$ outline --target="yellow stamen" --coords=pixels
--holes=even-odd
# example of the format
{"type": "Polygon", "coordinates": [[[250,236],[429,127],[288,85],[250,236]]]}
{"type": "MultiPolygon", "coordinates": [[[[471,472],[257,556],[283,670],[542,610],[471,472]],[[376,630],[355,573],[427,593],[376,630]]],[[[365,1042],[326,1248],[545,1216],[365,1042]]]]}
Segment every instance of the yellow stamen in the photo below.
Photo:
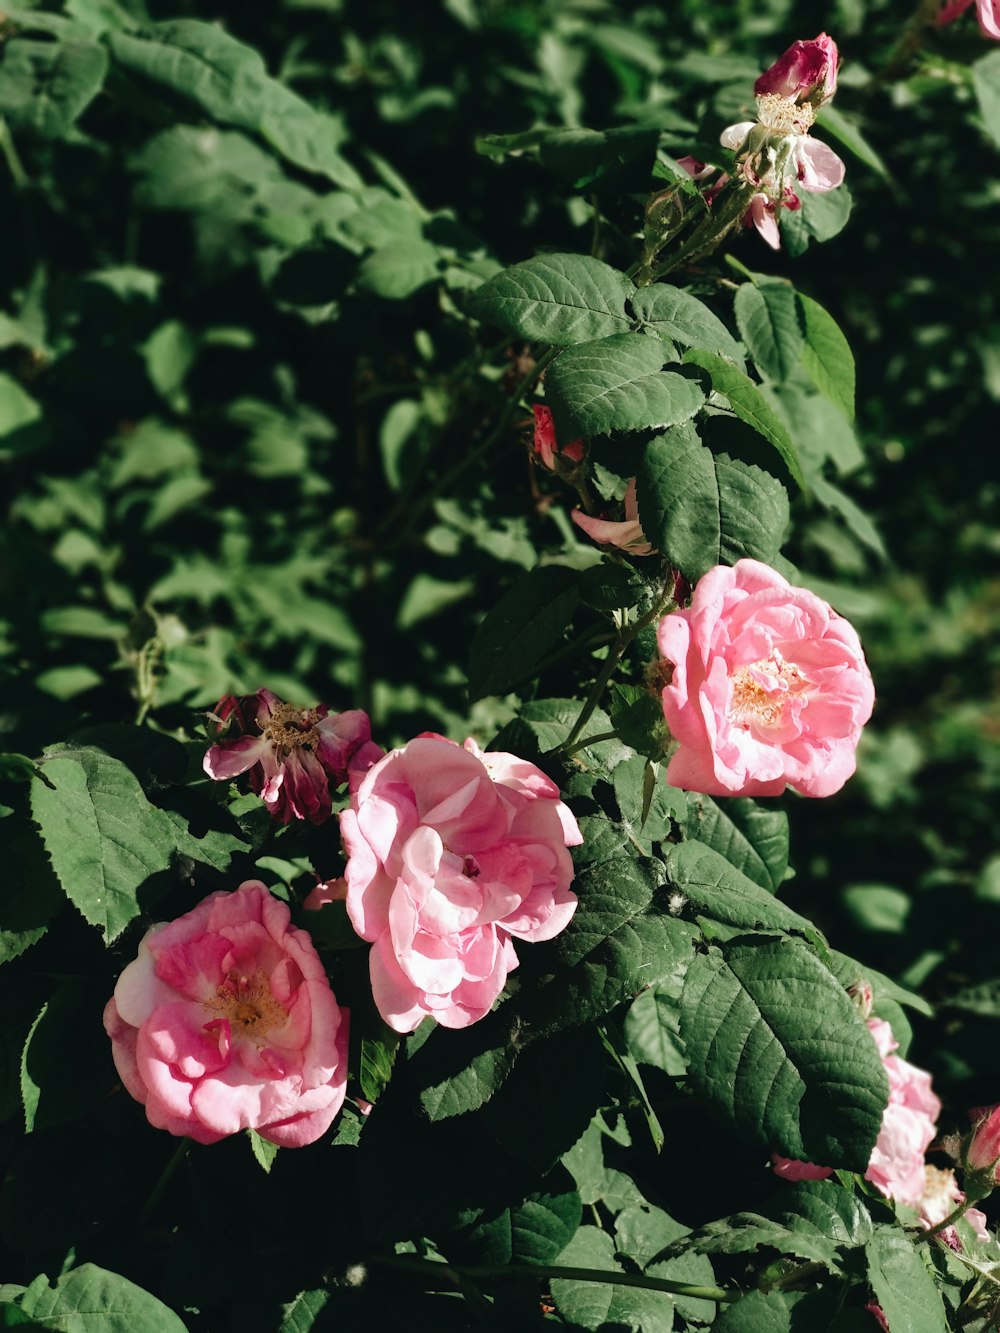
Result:
{"type": "Polygon", "coordinates": [[[815,120],[815,110],[807,103],[798,104],[777,94],[771,93],[757,97],[758,121],[767,128],[777,133],[801,135],[807,133],[815,120]]]}

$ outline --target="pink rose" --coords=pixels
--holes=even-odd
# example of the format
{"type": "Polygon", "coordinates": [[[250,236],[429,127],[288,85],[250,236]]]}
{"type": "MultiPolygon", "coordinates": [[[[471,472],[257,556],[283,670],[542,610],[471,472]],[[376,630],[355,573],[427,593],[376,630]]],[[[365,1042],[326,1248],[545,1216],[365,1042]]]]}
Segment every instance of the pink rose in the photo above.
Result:
{"type": "Polygon", "coordinates": [[[335,879],[318,883],[303,902],[303,909],[308,910],[318,910],[330,902],[339,901],[346,901],[347,893],[347,884],[343,876],[335,879]]]}
{"type": "MultiPolygon", "coordinates": [[[[1000,0],[976,0],[978,22],[984,35],[996,39],[1000,39],[1000,0]]],[[[952,21],[972,5],[973,0],[951,0],[951,3],[946,3],[937,17],[937,23],[941,26],[952,21]]]]}
{"type": "Polygon", "coordinates": [[[774,64],[757,79],[753,90],[757,96],[775,95],[798,104],[808,102],[817,108],[831,99],[836,91],[839,54],[835,41],[824,33],[815,39],[795,41],[774,64]]]}
{"type": "Polygon", "coordinates": [[[888,1022],[872,1017],[867,1023],[874,1036],[889,1080],[889,1103],[884,1114],[881,1129],[869,1162],[866,1178],[890,1198],[918,1208],[925,1189],[924,1155],[934,1137],[936,1123],[941,1107],[940,1099],[931,1090],[931,1075],[894,1054],[898,1046],[888,1022]]]}
{"type": "Polygon", "coordinates": [[[224,696],[215,710],[223,737],[206,752],[203,763],[204,771],[215,780],[229,780],[249,770],[250,789],[261,796],[271,815],[285,824],[299,818],[319,825],[332,814],[330,782],[339,785],[347,780],[348,768],[355,754],[370,743],[370,722],[367,714],[359,709],[331,715],[326,707],[298,708],[287,704],[266,688],[251,696],[224,696]]]}
{"type": "Polygon", "coordinates": [[[855,748],[874,703],[874,689],[856,631],[810,591],[792,586],[774,570],[755,560],[743,559],[733,567],[715,566],[697,584],[689,608],[677,610],[661,619],[658,634],[661,655],[674,669],[661,698],[666,721],[679,746],[669,763],[665,777],[669,785],[713,795],[778,796],[788,784],[805,796],[826,796],[839,790],[855,770],[855,748]]]}
{"type": "Polygon", "coordinates": [[[557,441],[552,410],[544,404],[534,404],[533,409],[534,422],[533,439],[533,452],[542,465],[553,471],[559,471],[558,458],[568,459],[573,464],[579,464],[585,456],[586,450],[582,440],[578,439],[560,448],[557,441]]]}
{"type": "Polygon", "coordinates": [[[571,519],[594,540],[602,544],[613,545],[632,555],[643,556],[654,554],[654,548],[646,539],[639,521],[636,493],[636,478],[629,481],[624,498],[624,521],[612,521],[596,518],[577,510],[572,511],[571,519]]]}
{"type": "Polygon", "coordinates": [[[427,1014],[446,1027],[463,1028],[486,1015],[518,962],[511,937],[531,942],[550,939],[566,927],[578,902],[569,888],[574,871],[567,847],[583,841],[575,819],[560,799],[558,787],[533,764],[506,753],[483,753],[471,738],[462,747],[436,734],[425,733],[372,765],[352,795],[350,806],[339,818],[346,853],[347,910],[358,935],[372,942],[370,969],[374,1000],[385,1021],[398,1032],[411,1032],[427,1014]]]}
{"type": "MultiPolygon", "coordinates": [[[[898,1047],[888,1022],[872,1017],[867,1024],[876,1042],[889,1082],[889,1102],[884,1112],[880,1130],[864,1177],[888,1197],[914,1207],[919,1207],[926,1187],[924,1155],[933,1138],[941,1104],[931,1089],[931,1075],[893,1054],[898,1047]]],[[[772,1154],[772,1164],[776,1174],[791,1180],[821,1179],[831,1174],[832,1169],[772,1154]]]]}
{"type": "Polygon", "coordinates": [[[965,1165],[975,1171],[982,1172],[992,1170],[994,1181],[1000,1180],[1000,1106],[994,1106],[979,1113],[965,1156],[965,1165]]]}
{"type": "Polygon", "coordinates": [[[103,1014],[120,1080],[136,1100],[143,1103],[150,1125],[209,1144],[247,1127],[280,1146],[295,1149],[324,1135],[342,1104],[347,1078],[347,1012],[341,1012],[309,935],[289,923],[289,909],[256,880],[248,880],[233,893],[213,893],[189,913],[148,930],[139,946],[139,956],[124,969],[103,1014]]]}
{"type": "MultiPolygon", "coordinates": [[[[919,1202],[920,1224],[926,1230],[941,1223],[967,1198],[958,1186],[952,1169],[941,1169],[928,1165],[925,1169],[924,1189],[919,1202]]],[[[989,1240],[985,1214],[975,1208],[968,1208],[964,1215],[979,1240],[989,1240]]],[[[956,1228],[951,1225],[939,1233],[941,1239],[953,1249],[960,1250],[961,1245],[956,1228]]]]}

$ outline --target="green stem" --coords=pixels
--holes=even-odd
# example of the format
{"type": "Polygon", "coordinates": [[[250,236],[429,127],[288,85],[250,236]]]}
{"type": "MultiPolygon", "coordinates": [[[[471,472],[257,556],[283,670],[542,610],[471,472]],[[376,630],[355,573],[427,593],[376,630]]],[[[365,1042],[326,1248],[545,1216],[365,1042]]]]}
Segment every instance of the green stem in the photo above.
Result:
{"type": "Polygon", "coordinates": [[[961,1218],[977,1200],[967,1197],[954,1211],[941,1221],[933,1225],[916,1237],[915,1243],[923,1243],[939,1235],[961,1218]]]}
{"type": "Polygon", "coordinates": [[[563,750],[563,758],[569,758],[574,754],[593,745],[606,741],[618,739],[618,733],[613,730],[606,732],[591,736],[574,744],[572,748],[563,750]]]}
{"type": "Polygon", "coordinates": [[[372,1264],[442,1279],[450,1286],[459,1285],[464,1278],[501,1279],[520,1277],[532,1277],[542,1281],[558,1279],[631,1287],[723,1303],[738,1300],[741,1293],[719,1287],[690,1284],[644,1275],[558,1265],[539,1265],[520,1263],[504,1265],[454,1265],[407,1256],[372,1256],[372,1264]]]}
{"type": "Polygon", "coordinates": [[[191,1145],[191,1139],[183,1138],[175,1149],[148,1198],[140,1214],[135,1228],[141,1231],[148,1221],[187,1154],[191,1145]]]}
{"type": "Polygon", "coordinates": [[[25,188],[31,184],[31,180],[22,163],[18,154],[6,120],[0,116],[0,150],[6,162],[15,185],[19,188],[25,188]]]}

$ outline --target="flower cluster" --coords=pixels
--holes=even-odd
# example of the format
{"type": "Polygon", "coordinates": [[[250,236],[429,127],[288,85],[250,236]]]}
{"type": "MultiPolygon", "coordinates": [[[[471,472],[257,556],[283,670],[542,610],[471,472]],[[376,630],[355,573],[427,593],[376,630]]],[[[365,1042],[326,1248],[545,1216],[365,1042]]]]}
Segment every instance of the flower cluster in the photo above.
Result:
{"type": "Polygon", "coordinates": [[[398,1032],[410,1032],[429,1014],[444,1027],[463,1028],[483,1017],[490,1009],[518,961],[511,938],[532,942],[550,939],[566,927],[578,902],[569,888],[574,871],[567,847],[583,841],[575,819],[560,799],[558,788],[533,764],[502,752],[483,753],[471,738],[463,746],[427,732],[373,764],[352,793],[350,807],[341,814],[341,832],[346,852],[347,910],[358,935],[371,942],[370,971],[374,1000],[385,1021],[398,1032]]]}
{"type": "Polygon", "coordinates": [[[856,631],[824,602],[806,589],[793,587],[772,568],[747,558],[732,567],[717,566],[698,582],[689,608],[679,609],[660,620],[658,638],[661,654],[673,673],[661,696],[666,722],[679,746],[668,764],[666,779],[673,786],[714,795],[772,796],[790,786],[803,795],[819,797],[837,792],[854,772],[856,746],[874,705],[874,687],[856,631]]]}
{"type": "Polygon", "coordinates": [[[247,881],[232,893],[218,892],[172,923],[153,926],[140,943],[138,957],[124,969],[103,1014],[116,1066],[127,1091],[143,1105],[151,1125],[208,1144],[249,1127],[279,1146],[301,1146],[317,1140],[329,1127],[345,1099],[347,1057],[347,1014],[341,1011],[308,933],[290,925],[290,910],[257,881],[247,881]]]}
{"type": "Polygon", "coordinates": [[[371,740],[369,716],[359,709],[331,715],[326,707],[298,708],[284,702],[270,690],[261,689],[253,696],[224,696],[213,713],[220,726],[220,738],[204,756],[204,771],[215,780],[228,780],[247,772],[252,790],[261,796],[270,813],[285,824],[299,818],[319,825],[333,813],[329,784],[339,785],[346,781],[348,765],[355,753],[371,740]]]}
{"type": "Polygon", "coordinates": [[[835,95],[839,57],[835,42],[825,34],[809,41],[797,41],[756,81],[757,119],[739,122],[724,129],[719,143],[735,152],[735,176],[753,188],[746,218],[773,249],[779,246],[778,210],[782,207],[797,210],[801,205],[798,192],[828,192],[844,182],[845,164],[828,146],[808,136],[819,109],[835,95]]]}

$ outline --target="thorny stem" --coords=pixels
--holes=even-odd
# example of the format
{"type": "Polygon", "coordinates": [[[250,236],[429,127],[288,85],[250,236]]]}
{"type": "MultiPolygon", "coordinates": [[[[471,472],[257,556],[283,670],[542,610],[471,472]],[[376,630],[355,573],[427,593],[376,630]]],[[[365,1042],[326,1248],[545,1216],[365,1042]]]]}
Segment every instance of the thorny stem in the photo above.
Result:
{"type": "Polygon", "coordinates": [[[466,1278],[499,1279],[522,1277],[533,1277],[539,1280],[564,1279],[638,1288],[724,1303],[739,1300],[740,1292],[719,1287],[690,1284],[639,1274],[555,1265],[516,1264],[459,1266],[408,1256],[371,1256],[373,1264],[426,1275],[451,1286],[459,1286],[466,1278]]]}
{"type": "Polygon", "coordinates": [[[930,1227],[916,1238],[915,1243],[922,1243],[939,1235],[961,1218],[977,1200],[971,1198],[967,1198],[954,1209],[955,1210],[941,1221],[930,1227]]]}

